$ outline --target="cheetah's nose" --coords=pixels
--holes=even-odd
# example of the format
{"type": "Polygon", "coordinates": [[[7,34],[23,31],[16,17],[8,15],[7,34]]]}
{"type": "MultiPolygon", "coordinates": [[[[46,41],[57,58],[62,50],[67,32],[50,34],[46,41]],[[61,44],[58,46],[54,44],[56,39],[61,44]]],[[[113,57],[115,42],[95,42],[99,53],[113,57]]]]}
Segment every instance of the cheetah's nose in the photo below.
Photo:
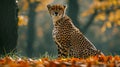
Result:
{"type": "Polygon", "coordinates": [[[58,12],[55,12],[56,17],[58,14],[58,12]]]}

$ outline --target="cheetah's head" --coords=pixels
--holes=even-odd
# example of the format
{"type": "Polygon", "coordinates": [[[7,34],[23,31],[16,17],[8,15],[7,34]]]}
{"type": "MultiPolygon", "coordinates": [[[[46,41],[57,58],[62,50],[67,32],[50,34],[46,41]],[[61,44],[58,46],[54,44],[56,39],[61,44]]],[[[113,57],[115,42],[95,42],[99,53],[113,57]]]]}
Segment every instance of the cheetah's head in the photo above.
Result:
{"type": "Polygon", "coordinates": [[[47,5],[48,10],[54,22],[55,21],[56,23],[56,21],[65,16],[66,8],[66,6],[64,5],[57,4],[55,5],[47,5]]]}

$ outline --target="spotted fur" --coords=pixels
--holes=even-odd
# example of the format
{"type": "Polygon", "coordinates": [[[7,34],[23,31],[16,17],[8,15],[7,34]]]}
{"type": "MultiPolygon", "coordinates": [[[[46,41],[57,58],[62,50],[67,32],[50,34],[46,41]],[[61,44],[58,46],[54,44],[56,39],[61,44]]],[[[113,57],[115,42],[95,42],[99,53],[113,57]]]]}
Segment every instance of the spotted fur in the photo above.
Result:
{"type": "Polygon", "coordinates": [[[99,55],[103,53],[101,52],[95,48],[95,46],[82,34],[78,28],[73,25],[75,24],[73,24],[71,19],[66,15],[65,16],[66,6],[62,5],[48,5],[47,8],[48,6],[48,10],[53,20],[53,26],[54,24],[53,33],[53,38],[56,44],[57,44],[58,52],[58,57],[69,57],[67,56],[81,58],[86,58],[90,56],[99,55]]]}

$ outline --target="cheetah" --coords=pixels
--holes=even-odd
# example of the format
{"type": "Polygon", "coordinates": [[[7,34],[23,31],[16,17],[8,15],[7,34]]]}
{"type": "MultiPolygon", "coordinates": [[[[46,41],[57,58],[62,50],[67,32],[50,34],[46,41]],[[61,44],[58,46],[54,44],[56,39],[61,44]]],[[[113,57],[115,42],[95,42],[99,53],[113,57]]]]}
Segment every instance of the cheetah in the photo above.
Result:
{"type": "Polygon", "coordinates": [[[56,44],[57,44],[58,52],[58,57],[66,57],[64,58],[69,57],[84,58],[86,58],[90,56],[100,55],[103,54],[100,50],[97,50],[95,46],[82,34],[80,30],[76,27],[75,26],[72,22],[72,20],[65,14],[67,6],[65,5],[58,4],[52,5],[48,4],[47,6],[49,13],[52,18],[53,22],[53,33],[52,31],[53,38],[56,44]]]}

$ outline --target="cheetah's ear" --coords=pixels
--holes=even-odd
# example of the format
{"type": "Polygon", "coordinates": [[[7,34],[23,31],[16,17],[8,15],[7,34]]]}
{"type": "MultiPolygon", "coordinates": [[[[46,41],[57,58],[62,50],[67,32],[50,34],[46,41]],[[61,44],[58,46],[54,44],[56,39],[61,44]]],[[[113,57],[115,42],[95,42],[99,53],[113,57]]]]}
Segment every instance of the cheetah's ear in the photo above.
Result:
{"type": "Polygon", "coordinates": [[[67,6],[67,5],[63,5],[63,6],[66,10],[67,6]]]}
{"type": "Polygon", "coordinates": [[[51,5],[49,4],[48,3],[47,8],[50,9],[51,5]]]}

